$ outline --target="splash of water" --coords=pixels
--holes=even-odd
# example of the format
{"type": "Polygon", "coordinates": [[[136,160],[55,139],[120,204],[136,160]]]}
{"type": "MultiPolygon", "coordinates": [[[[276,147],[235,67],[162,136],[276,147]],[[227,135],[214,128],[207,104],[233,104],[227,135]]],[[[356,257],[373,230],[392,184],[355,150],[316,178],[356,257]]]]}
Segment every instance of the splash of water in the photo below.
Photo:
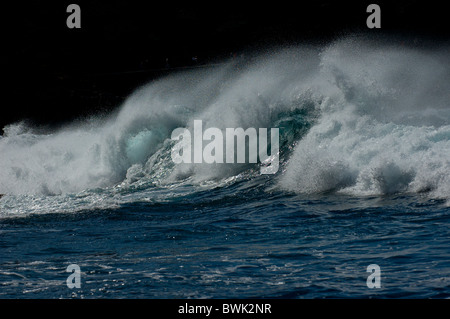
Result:
{"type": "Polygon", "coordinates": [[[450,57],[448,48],[428,50],[379,44],[358,38],[348,38],[324,47],[296,47],[262,55],[243,64],[230,61],[212,69],[179,73],[159,80],[140,88],[130,96],[118,112],[105,119],[98,119],[89,124],[73,126],[46,135],[33,133],[33,129],[21,124],[9,125],[0,139],[0,194],[63,194],[80,192],[84,190],[147,182],[169,184],[188,179],[193,183],[228,180],[238,176],[255,177],[259,169],[253,165],[219,164],[173,164],[170,159],[170,134],[175,127],[190,127],[195,119],[203,120],[204,128],[249,127],[280,127],[282,171],[274,179],[277,188],[298,192],[315,193],[334,191],[359,195],[404,192],[429,192],[433,197],[450,198],[450,57]]]}

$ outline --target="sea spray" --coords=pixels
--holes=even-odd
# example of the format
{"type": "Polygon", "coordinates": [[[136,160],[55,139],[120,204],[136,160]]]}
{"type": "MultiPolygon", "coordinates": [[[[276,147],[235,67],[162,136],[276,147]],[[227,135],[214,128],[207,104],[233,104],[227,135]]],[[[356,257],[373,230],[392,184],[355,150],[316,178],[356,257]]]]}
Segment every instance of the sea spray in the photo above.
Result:
{"type": "Polygon", "coordinates": [[[26,126],[13,124],[7,127],[0,141],[0,194],[51,195],[77,193],[95,189],[126,188],[138,183],[142,185],[175,185],[187,180],[193,184],[208,181],[217,184],[244,175],[251,179],[257,176],[262,163],[226,164],[221,166],[205,163],[187,165],[174,163],[169,159],[174,142],[170,140],[171,132],[178,127],[190,129],[194,119],[201,119],[205,126],[224,130],[228,127],[280,128],[280,171],[271,177],[275,188],[302,193],[337,192],[358,195],[426,192],[432,197],[449,198],[450,186],[450,68],[448,48],[429,50],[376,43],[359,38],[347,38],[323,47],[293,47],[261,55],[237,66],[233,60],[207,70],[184,71],[155,81],[136,90],[117,112],[93,125],[75,125],[47,134],[38,134],[26,126]]]}
{"type": "Polygon", "coordinates": [[[391,46],[376,47],[371,43],[361,43],[353,41],[340,41],[321,53],[321,70],[323,78],[330,81],[334,90],[328,94],[326,102],[321,104],[321,118],[299,142],[286,170],[287,174],[281,178],[279,185],[285,189],[308,193],[335,191],[356,195],[375,195],[380,194],[429,192],[433,197],[446,198],[450,196],[448,184],[450,168],[450,85],[450,60],[441,52],[430,52],[391,46]],[[442,137],[435,140],[434,136],[442,137]]]}

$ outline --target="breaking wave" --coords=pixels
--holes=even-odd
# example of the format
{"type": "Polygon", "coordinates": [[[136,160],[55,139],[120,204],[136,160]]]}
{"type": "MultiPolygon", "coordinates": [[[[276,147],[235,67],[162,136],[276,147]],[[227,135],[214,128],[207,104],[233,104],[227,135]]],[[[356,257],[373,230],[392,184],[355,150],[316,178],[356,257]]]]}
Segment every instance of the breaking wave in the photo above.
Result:
{"type": "Polygon", "coordinates": [[[336,192],[356,195],[427,192],[433,198],[450,198],[450,59],[448,47],[430,50],[383,44],[354,37],[344,39],[322,47],[293,47],[237,61],[233,60],[209,69],[186,71],[157,80],[136,90],[117,111],[105,118],[97,118],[81,125],[77,124],[46,134],[38,133],[21,122],[4,127],[4,134],[0,139],[0,193],[10,195],[53,195],[77,193],[90,189],[139,186],[172,185],[187,181],[192,184],[209,182],[215,185],[240,178],[253,179],[259,175],[258,164],[173,164],[170,154],[173,143],[170,139],[171,131],[178,127],[192,127],[194,119],[202,119],[204,128],[249,127],[280,127],[280,171],[272,177],[272,188],[300,193],[336,192]]]}

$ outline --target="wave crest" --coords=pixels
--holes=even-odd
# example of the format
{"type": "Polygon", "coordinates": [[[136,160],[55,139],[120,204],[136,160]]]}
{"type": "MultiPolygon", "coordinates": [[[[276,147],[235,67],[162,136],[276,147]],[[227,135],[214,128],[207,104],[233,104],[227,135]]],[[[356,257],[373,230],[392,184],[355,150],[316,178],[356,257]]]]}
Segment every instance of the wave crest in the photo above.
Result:
{"type": "Polygon", "coordinates": [[[176,165],[170,160],[171,132],[176,127],[191,127],[194,119],[203,119],[204,128],[249,127],[280,127],[280,156],[282,169],[273,179],[276,187],[289,191],[311,193],[334,191],[358,195],[429,191],[434,197],[449,198],[450,190],[450,61],[447,47],[431,51],[379,44],[358,38],[348,38],[324,47],[300,47],[285,49],[242,62],[231,61],[207,70],[182,72],[151,83],[135,91],[118,111],[105,119],[94,119],[90,124],[69,127],[49,134],[37,134],[24,124],[11,124],[0,139],[0,194],[61,194],[121,185],[174,183],[188,179],[193,183],[227,180],[238,176],[255,177],[258,171],[257,165],[209,164],[176,165]]]}

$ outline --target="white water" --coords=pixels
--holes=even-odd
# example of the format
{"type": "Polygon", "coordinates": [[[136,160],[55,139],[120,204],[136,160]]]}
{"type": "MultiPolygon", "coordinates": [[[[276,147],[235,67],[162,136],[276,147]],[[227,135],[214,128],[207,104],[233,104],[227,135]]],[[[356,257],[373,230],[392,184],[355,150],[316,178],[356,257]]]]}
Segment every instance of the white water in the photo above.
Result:
{"type": "Polygon", "coordinates": [[[195,119],[203,119],[204,129],[208,127],[271,127],[278,114],[313,105],[320,113],[310,131],[298,141],[282,172],[275,177],[279,188],[297,192],[316,193],[330,190],[358,195],[429,191],[431,197],[450,198],[450,57],[448,48],[430,51],[378,44],[350,37],[323,48],[296,47],[260,56],[249,64],[241,65],[230,62],[214,69],[181,73],[161,79],[138,89],[110,118],[94,119],[85,125],[75,125],[47,135],[35,134],[32,129],[20,124],[9,125],[0,139],[0,193],[16,195],[23,194],[58,194],[77,193],[87,189],[111,187],[119,184],[126,185],[141,180],[170,183],[190,177],[192,182],[229,179],[246,172],[247,167],[233,164],[211,164],[174,165],[170,160],[170,134],[175,127],[190,127],[195,119]]]}
{"type": "Polygon", "coordinates": [[[430,191],[433,197],[450,198],[450,62],[448,51],[426,52],[396,47],[375,47],[363,42],[343,41],[331,46],[321,54],[321,67],[322,77],[330,82],[326,99],[320,106],[322,115],[318,122],[298,144],[280,183],[283,188],[300,192],[314,193],[332,190],[359,195],[430,191]]]}

